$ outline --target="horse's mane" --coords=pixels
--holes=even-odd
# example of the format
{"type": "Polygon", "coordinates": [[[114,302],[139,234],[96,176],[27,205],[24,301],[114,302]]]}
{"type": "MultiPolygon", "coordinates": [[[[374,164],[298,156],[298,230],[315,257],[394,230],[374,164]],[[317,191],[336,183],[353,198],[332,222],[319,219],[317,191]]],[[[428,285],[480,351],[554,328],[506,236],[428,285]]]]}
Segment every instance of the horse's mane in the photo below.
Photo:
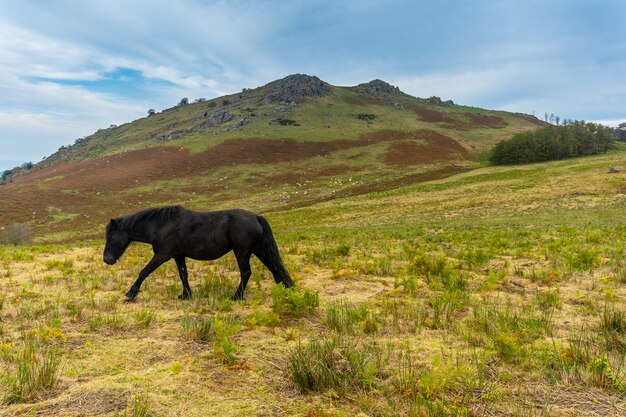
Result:
{"type": "Polygon", "coordinates": [[[186,210],[181,206],[177,205],[173,206],[146,209],[133,214],[122,217],[117,219],[117,227],[121,230],[132,230],[136,224],[151,219],[157,219],[167,221],[179,215],[182,211],[186,210]]]}

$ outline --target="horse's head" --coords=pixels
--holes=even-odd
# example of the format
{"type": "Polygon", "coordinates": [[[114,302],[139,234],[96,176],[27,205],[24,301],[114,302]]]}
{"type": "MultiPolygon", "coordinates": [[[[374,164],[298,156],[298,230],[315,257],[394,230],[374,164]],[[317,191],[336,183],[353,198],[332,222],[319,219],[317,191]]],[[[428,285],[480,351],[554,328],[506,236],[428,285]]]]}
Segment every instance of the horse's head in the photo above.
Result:
{"type": "Polygon", "coordinates": [[[131,242],[130,236],[128,232],[120,229],[118,220],[112,218],[106,228],[106,243],[103,255],[104,262],[109,265],[115,264],[125,251],[131,242]]]}

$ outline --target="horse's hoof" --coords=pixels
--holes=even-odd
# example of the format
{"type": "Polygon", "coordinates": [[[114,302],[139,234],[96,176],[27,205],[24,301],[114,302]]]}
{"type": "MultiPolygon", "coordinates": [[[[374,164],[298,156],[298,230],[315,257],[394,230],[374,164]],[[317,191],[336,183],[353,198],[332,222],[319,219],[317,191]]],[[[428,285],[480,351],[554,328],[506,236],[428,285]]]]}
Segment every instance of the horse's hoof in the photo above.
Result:
{"type": "Polygon", "coordinates": [[[133,293],[129,291],[129,292],[125,294],[124,299],[125,302],[129,302],[134,300],[137,294],[135,292],[133,295],[133,293]]]}
{"type": "Polygon", "coordinates": [[[244,297],[243,296],[233,295],[231,298],[232,301],[240,301],[244,300],[244,297]]]}
{"type": "Polygon", "coordinates": [[[187,300],[191,299],[191,294],[187,293],[183,293],[178,296],[179,301],[180,300],[187,300]]]}

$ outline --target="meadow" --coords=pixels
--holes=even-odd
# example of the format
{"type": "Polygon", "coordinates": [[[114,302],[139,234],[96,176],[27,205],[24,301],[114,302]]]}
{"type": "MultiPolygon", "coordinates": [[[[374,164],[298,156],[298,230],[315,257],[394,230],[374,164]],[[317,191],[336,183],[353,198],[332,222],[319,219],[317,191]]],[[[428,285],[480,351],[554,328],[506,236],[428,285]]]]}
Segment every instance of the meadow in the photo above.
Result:
{"type": "Polygon", "coordinates": [[[271,223],[285,263],[298,285],[294,292],[275,285],[268,271],[256,260],[244,302],[229,300],[238,282],[238,270],[232,254],[214,262],[188,261],[192,300],[178,301],[181,288],[174,262],[162,266],[146,280],[136,302],[124,303],[122,297],[150,256],[150,248],[134,243],[117,265],[110,267],[102,263],[103,240],[51,245],[0,246],[0,411],[1,415],[206,416],[318,416],[617,416],[626,414],[626,173],[608,174],[608,166],[626,167],[626,151],[622,149],[600,156],[515,167],[485,167],[434,181],[263,213],[271,223]]]}

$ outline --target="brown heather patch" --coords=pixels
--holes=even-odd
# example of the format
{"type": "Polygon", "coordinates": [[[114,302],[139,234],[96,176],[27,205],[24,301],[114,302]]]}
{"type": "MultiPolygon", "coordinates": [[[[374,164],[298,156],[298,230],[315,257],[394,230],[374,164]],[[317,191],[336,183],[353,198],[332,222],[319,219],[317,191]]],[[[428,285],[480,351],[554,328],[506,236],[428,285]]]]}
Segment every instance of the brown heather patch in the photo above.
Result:
{"type": "Polygon", "coordinates": [[[471,157],[466,149],[454,140],[446,136],[430,130],[420,130],[410,134],[411,139],[424,141],[422,143],[411,141],[395,141],[390,144],[389,149],[383,160],[388,164],[407,165],[412,165],[425,164],[454,159],[459,155],[464,159],[471,159],[471,157]]]}
{"type": "Polygon", "coordinates": [[[382,100],[371,97],[360,96],[358,97],[343,97],[342,100],[348,104],[360,106],[375,105],[385,105],[386,103],[382,100]]]}
{"type": "Polygon", "coordinates": [[[457,123],[457,119],[450,117],[446,113],[435,110],[425,107],[418,107],[416,106],[412,108],[413,112],[417,114],[422,120],[428,123],[444,123],[453,124],[457,123]]]}
{"type": "Polygon", "coordinates": [[[521,118],[534,124],[540,127],[544,127],[549,125],[548,123],[541,120],[534,116],[521,113],[515,113],[515,116],[521,118]]]}
{"type": "Polygon", "coordinates": [[[509,124],[501,117],[493,115],[481,115],[467,112],[463,115],[470,120],[470,123],[477,127],[494,128],[501,128],[505,127],[509,124]]]}
{"type": "MultiPolygon", "coordinates": [[[[509,123],[502,117],[494,115],[483,115],[467,112],[461,114],[466,120],[453,117],[444,112],[425,107],[412,106],[411,110],[419,116],[424,121],[428,123],[440,123],[442,127],[453,130],[464,131],[483,128],[505,128],[509,123]]],[[[536,118],[533,123],[538,120],[536,118]]]]}
{"type": "MultiPolygon", "coordinates": [[[[258,138],[227,140],[206,151],[191,155],[187,149],[175,147],[160,147],[128,152],[96,159],[54,165],[34,172],[0,188],[0,199],[3,203],[3,225],[19,222],[26,222],[57,236],[56,241],[64,240],[63,233],[70,231],[73,239],[93,238],[93,230],[99,230],[109,217],[132,211],[131,207],[138,208],[167,203],[182,203],[193,194],[210,196],[225,189],[225,185],[212,179],[178,187],[150,187],[153,183],[191,178],[208,178],[221,168],[243,165],[267,165],[302,161],[330,155],[339,151],[366,147],[375,144],[388,142],[392,144],[381,161],[391,165],[418,165],[470,157],[466,150],[453,139],[430,130],[406,131],[383,130],[362,135],[357,140],[341,140],[326,142],[301,142],[294,139],[271,140],[258,138]],[[141,186],[146,191],[124,192],[141,186]]],[[[270,186],[302,182],[306,179],[335,176],[359,170],[340,163],[336,166],[331,164],[303,171],[295,171],[255,177],[244,180],[249,184],[256,183],[270,186]]],[[[423,174],[404,178],[381,181],[373,186],[352,187],[351,195],[398,184],[407,184],[424,178],[423,174]]],[[[434,176],[439,179],[439,173],[435,171],[434,176]]]]}

